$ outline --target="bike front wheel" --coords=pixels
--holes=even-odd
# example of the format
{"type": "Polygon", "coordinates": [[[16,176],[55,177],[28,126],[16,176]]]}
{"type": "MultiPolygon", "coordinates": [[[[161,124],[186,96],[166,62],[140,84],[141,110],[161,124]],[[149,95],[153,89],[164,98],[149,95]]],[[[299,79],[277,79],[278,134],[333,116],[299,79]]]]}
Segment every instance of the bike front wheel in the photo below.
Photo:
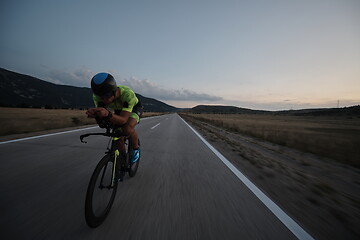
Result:
{"type": "Polygon", "coordinates": [[[89,183],[86,196],[85,207],[85,218],[88,225],[93,228],[97,227],[104,221],[108,214],[114,201],[117,189],[118,181],[113,180],[114,157],[107,153],[101,160],[96,167],[93,173],[89,183]]]}

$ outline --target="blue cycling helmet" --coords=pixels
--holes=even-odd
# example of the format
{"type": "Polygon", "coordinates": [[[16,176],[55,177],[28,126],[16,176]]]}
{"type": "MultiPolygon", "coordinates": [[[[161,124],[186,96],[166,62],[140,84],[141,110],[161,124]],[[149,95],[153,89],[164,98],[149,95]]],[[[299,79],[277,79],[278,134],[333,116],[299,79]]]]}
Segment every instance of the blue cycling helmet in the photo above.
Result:
{"type": "Polygon", "coordinates": [[[97,73],[91,80],[91,88],[94,94],[102,98],[106,98],[110,97],[114,95],[117,87],[116,82],[114,78],[111,74],[107,73],[97,73]]]}

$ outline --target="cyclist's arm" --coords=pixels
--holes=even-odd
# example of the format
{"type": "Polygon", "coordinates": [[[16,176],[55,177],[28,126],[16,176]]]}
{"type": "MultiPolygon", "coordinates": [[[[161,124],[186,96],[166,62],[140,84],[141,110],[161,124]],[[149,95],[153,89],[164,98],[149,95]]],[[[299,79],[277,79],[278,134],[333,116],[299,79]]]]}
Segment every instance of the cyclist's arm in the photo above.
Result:
{"type": "MultiPolygon", "coordinates": [[[[123,125],[127,122],[129,117],[130,117],[131,112],[123,111],[121,111],[119,115],[112,113],[112,117],[109,119],[111,123],[115,124],[116,125],[123,125]]],[[[88,113],[90,110],[94,111],[93,116],[94,114],[94,117],[104,118],[108,117],[108,116],[110,112],[106,109],[101,107],[97,107],[99,108],[89,109],[87,113],[90,118],[91,116],[90,117],[88,113]]]]}
{"type": "Polygon", "coordinates": [[[117,115],[113,114],[111,119],[110,120],[113,124],[118,125],[124,125],[128,120],[130,116],[134,106],[138,103],[138,98],[137,100],[135,93],[130,89],[125,90],[127,91],[122,92],[122,96],[123,106],[119,115],[117,115]]]}
{"type": "Polygon", "coordinates": [[[93,94],[93,100],[95,107],[96,108],[89,108],[86,113],[89,118],[102,117],[106,117],[108,113],[108,112],[105,107],[106,107],[104,103],[102,102],[100,98],[93,94]]]}
{"type": "Polygon", "coordinates": [[[131,112],[123,111],[121,111],[119,115],[115,114],[112,114],[112,117],[110,119],[111,122],[116,125],[122,125],[126,124],[130,116],[131,112]]]}

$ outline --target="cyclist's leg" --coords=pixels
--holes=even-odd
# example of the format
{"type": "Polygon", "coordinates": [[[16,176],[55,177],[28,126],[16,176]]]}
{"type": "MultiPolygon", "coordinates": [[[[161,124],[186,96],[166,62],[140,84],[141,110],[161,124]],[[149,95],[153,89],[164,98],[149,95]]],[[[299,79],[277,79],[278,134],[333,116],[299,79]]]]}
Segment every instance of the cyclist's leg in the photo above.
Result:
{"type": "Polygon", "coordinates": [[[120,138],[118,141],[119,143],[118,148],[121,153],[125,153],[126,152],[125,145],[125,139],[124,138],[120,138]]]}
{"type": "Polygon", "coordinates": [[[134,149],[138,149],[138,135],[135,129],[135,127],[138,123],[138,121],[137,119],[130,116],[127,122],[123,127],[123,131],[126,135],[130,136],[131,142],[132,140],[133,147],[134,149]]]}
{"type": "Polygon", "coordinates": [[[139,121],[139,117],[136,113],[132,113],[128,120],[128,121],[123,128],[124,133],[128,134],[131,140],[133,149],[129,151],[131,151],[131,163],[133,163],[137,162],[140,158],[140,151],[139,144],[138,135],[135,129],[135,127],[138,123],[139,121]]]}

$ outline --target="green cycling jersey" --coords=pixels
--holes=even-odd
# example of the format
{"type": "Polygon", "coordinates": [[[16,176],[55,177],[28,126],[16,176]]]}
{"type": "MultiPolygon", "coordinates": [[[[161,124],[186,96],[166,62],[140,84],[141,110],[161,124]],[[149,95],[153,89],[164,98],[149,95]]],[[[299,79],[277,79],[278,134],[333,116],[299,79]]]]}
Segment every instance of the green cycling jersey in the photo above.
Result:
{"type": "Polygon", "coordinates": [[[117,86],[120,91],[120,96],[114,100],[114,101],[109,104],[105,106],[101,98],[93,94],[93,100],[96,107],[104,107],[109,108],[115,111],[115,114],[117,114],[121,111],[126,111],[131,113],[130,117],[134,118],[138,121],[139,121],[139,117],[136,113],[132,113],[134,107],[139,101],[135,94],[129,87],[119,85],[117,86]]]}

